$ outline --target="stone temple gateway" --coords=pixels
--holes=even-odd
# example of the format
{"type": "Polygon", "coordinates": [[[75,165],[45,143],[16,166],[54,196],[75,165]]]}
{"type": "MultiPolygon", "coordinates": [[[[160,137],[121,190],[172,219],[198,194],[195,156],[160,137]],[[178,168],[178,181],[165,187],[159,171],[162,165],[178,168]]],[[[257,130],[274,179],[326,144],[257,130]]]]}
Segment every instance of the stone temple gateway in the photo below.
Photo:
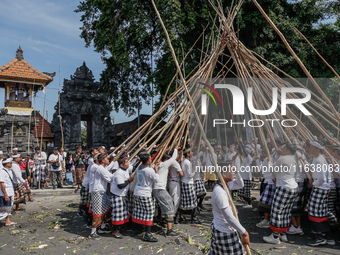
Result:
{"type": "MultiPolygon", "coordinates": [[[[85,121],[87,125],[87,148],[94,147],[98,147],[102,145],[109,147],[110,145],[110,133],[113,129],[110,116],[111,108],[110,102],[108,94],[103,92],[101,83],[95,81],[91,70],[86,66],[85,61],[82,66],[78,68],[74,74],[70,76],[70,80],[65,79],[60,97],[60,113],[62,120],[62,124],[64,140],[64,147],[66,151],[71,150],[75,150],[77,145],[81,145],[81,122],[85,121]]],[[[56,112],[54,113],[51,125],[52,130],[55,134],[55,146],[62,147],[62,136],[59,115],[59,103],[57,103],[55,107],[56,112]]]]}

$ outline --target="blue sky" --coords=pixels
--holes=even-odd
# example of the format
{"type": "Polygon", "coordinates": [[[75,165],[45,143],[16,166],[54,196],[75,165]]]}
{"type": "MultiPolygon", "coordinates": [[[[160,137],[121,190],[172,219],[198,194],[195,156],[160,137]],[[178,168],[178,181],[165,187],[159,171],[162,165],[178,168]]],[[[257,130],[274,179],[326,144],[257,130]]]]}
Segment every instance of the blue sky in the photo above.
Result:
{"type": "MultiPolygon", "coordinates": [[[[83,39],[79,38],[81,24],[80,19],[81,14],[73,12],[79,4],[79,0],[1,0],[0,5],[0,67],[15,59],[16,50],[20,45],[24,53],[24,59],[35,68],[42,72],[58,72],[53,81],[47,87],[46,111],[48,112],[48,119],[51,120],[54,113],[54,107],[58,99],[58,94],[59,80],[58,71],[60,66],[61,87],[64,79],[70,79],[70,75],[74,74],[77,67],[81,66],[84,60],[92,71],[97,82],[104,67],[99,54],[95,52],[93,48],[85,48],[83,39]]],[[[114,118],[115,124],[133,119],[136,115],[129,118],[121,111],[119,113],[113,112],[111,114],[114,118]]],[[[38,92],[36,99],[36,109],[43,113],[44,93],[38,92]]],[[[151,114],[151,106],[144,104],[141,113],[146,114],[151,114]]],[[[4,90],[0,88],[0,108],[4,107],[4,90]]]]}

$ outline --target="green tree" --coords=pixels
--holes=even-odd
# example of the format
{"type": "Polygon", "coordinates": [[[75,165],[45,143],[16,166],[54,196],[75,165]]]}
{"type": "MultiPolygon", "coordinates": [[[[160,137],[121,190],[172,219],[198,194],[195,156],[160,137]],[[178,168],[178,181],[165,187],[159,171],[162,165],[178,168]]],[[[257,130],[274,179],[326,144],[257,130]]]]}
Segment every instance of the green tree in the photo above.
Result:
{"type": "MultiPolygon", "coordinates": [[[[110,92],[115,111],[121,109],[128,115],[135,114],[135,109],[141,106],[138,100],[138,95],[147,101],[156,93],[160,95],[162,100],[168,85],[176,71],[176,67],[173,60],[164,34],[150,0],[87,0],[80,3],[76,12],[81,12],[83,25],[81,35],[87,46],[93,44],[97,52],[101,54],[106,67],[101,76],[106,91],[110,92]],[[151,72],[151,53],[156,66],[154,73],[151,72]],[[155,91],[151,91],[150,84],[155,83],[155,91]]],[[[337,1],[302,0],[298,1],[278,0],[258,0],[262,7],[286,37],[288,41],[314,77],[334,77],[333,73],[329,69],[300,36],[294,31],[293,27],[297,27],[311,42],[335,69],[339,69],[337,57],[340,53],[340,36],[338,23],[332,24],[324,23],[328,18],[336,14],[337,1]]],[[[213,27],[214,11],[209,2],[205,0],[155,0],[156,4],[170,35],[175,50],[180,62],[207,25],[204,36],[204,44],[207,48],[213,27]]],[[[275,32],[261,14],[251,0],[245,0],[235,23],[235,30],[240,28],[239,38],[249,49],[253,50],[294,77],[306,77],[303,72],[275,32]]],[[[202,37],[191,51],[185,62],[183,70],[187,76],[198,64],[201,57],[202,37]]],[[[232,1],[222,0],[226,12],[232,1]]],[[[336,98],[333,93],[330,97],[335,104],[336,98]]],[[[169,92],[176,90],[174,83],[169,92]]]]}

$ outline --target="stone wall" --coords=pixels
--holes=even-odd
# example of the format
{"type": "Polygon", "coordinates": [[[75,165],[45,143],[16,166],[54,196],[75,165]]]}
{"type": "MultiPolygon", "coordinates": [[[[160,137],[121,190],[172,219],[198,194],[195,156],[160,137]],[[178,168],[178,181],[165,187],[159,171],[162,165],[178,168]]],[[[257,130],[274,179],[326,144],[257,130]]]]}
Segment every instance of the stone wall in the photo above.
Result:
{"type": "MultiPolygon", "coordinates": [[[[84,62],[82,66],[78,68],[74,74],[70,76],[70,79],[64,79],[63,87],[60,98],[60,114],[62,118],[62,122],[64,138],[64,147],[66,151],[71,150],[75,150],[77,145],[81,145],[81,124],[82,116],[92,119],[90,124],[92,133],[91,144],[87,147],[98,147],[102,145],[109,147],[110,143],[109,135],[113,128],[110,117],[111,107],[108,95],[102,91],[100,82],[95,82],[91,71],[84,62]]],[[[55,146],[61,147],[62,143],[62,139],[60,123],[58,109],[59,111],[59,104],[57,103],[55,107],[56,111],[53,116],[53,120],[50,127],[55,134],[55,146]]]]}
{"type": "MultiPolygon", "coordinates": [[[[28,116],[20,116],[16,115],[16,116],[8,114],[6,110],[2,108],[0,115],[0,150],[2,150],[4,154],[3,156],[6,157],[11,152],[11,148],[18,147],[19,151],[17,151],[25,156],[29,153],[31,154],[34,153],[34,148],[38,145],[34,136],[34,127],[35,123],[34,118],[34,113],[32,113],[32,117],[28,116]],[[13,126],[13,138],[12,135],[12,124],[13,126]],[[30,138],[27,136],[30,131],[30,138]],[[31,125],[28,123],[31,122],[31,125]]],[[[38,118],[36,118],[36,125],[40,124],[38,118]]]]}

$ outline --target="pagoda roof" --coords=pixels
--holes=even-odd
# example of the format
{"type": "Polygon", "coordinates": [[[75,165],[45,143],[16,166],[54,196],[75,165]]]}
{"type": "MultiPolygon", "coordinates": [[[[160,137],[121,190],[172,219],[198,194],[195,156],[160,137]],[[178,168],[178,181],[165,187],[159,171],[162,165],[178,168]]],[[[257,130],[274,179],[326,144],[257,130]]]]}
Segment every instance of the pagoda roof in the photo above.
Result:
{"type": "Polygon", "coordinates": [[[39,85],[43,85],[45,86],[49,84],[53,79],[52,77],[44,73],[40,72],[34,68],[24,60],[23,56],[23,52],[20,47],[17,51],[16,58],[4,66],[0,67],[0,82],[19,82],[39,85]]]}
{"type": "Polygon", "coordinates": [[[46,139],[49,139],[53,140],[54,138],[54,133],[51,131],[50,124],[43,116],[39,113],[38,112],[36,116],[39,120],[38,126],[34,128],[34,134],[35,138],[40,139],[41,137],[41,132],[43,131],[42,137],[46,139]]]}

